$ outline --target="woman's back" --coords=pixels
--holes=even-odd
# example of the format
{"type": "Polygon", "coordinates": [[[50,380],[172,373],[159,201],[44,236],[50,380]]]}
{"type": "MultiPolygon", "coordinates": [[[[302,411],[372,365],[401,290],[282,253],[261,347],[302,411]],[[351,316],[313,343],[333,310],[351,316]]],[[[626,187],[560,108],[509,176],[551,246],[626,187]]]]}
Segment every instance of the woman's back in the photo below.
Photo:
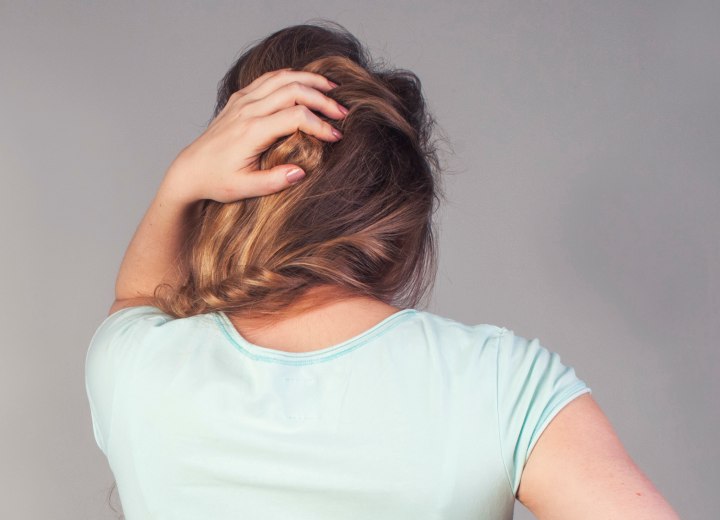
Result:
{"type": "Polygon", "coordinates": [[[416,519],[511,518],[522,466],[543,429],[564,405],[590,389],[553,352],[502,327],[487,324],[467,325],[418,309],[401,309],[345,341],[309,351],[285,351],[253,344],[240,334],[226,314],[217,312],[176,319],[149,305],[125,308],[107,317],[93,336],[86,360],[86,381],[96,440],[109,459],[127,518],[224,519],[412,518],[416,519]]]}

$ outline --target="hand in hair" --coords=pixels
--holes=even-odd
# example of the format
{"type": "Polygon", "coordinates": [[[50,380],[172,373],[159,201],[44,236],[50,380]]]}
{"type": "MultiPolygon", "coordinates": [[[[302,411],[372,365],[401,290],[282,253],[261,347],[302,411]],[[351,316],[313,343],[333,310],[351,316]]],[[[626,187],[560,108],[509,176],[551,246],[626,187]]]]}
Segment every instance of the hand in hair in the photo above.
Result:
{"type": "Polygon", "coordinates": [[[265,170],[257,170],[259,156],[276,140],[299,130],[321,139],[337,141],[343,136],[329,124],[311,111],[318,110],[334,118],[344,118],[344,109],[335,101],[323,94],[336,86],[322,75],[310,72],[281,69],[263,74],[246,87],[233,93],[225,106],[200,137],[183,149],[173,162],[164,179],[165,188],[170,190],[178,200],[189,203],[208,198],[223,203],[270,194],[284,189],[301,178],[287,178],[286,173],[299,168],[295,165],[284,164],[265,170]]]}

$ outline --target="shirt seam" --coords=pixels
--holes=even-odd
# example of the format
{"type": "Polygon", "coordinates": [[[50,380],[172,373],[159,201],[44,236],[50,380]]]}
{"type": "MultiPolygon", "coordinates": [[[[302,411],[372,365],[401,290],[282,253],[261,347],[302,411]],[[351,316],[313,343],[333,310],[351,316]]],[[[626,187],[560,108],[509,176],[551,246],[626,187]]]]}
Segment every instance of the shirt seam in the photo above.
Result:
{"type": "Polygon", "coordinates": [[[500,369],[500,346],[501,340],[507,331],[509,330],[503,327],[497,336],[496,347],[496,368],[495,372],[496,378],[496,383],[495,387],[496,391],[495,407],[496,415],[496,421],[499,449],[502,462],[510,494],[514,497],[513,489],[513,485],[503,448],[502,432],[500,427],[499,406],[499,385],[500,377],[499,373],[500,369]]]}

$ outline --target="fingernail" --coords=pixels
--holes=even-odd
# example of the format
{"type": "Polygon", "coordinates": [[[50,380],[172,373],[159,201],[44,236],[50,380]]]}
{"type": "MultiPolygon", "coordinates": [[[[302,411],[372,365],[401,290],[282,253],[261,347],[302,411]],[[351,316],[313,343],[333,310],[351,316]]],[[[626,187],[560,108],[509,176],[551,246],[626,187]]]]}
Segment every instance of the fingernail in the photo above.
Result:
{"type": "Polygon", "coordinates": [[[343,134],[338,130],[333,128],[332,131],[333,135],[337,138],[339,139],[343,137],[343,134]]]}
{"type": "Polygon", "coordinates": [[[339,85],[329,80],[328,81],[328,82],[331,86],[332,87],[334,88],[339,86],[339,85]]]}
{"type": "Polygon", "coordinates": [[[338,107],[339,111],[343,113],[345,115],[347,115],[349,111],[348,110],[348,109],[341,105],[338,105],[338,107]]]}
{"type": "Polygon", "coordinates": [[[298,168],[293,168],[286,173],[286,177],[291,184],[295,183],[302,179],[305,175],[305,173],[302,169],[298,168]]]}

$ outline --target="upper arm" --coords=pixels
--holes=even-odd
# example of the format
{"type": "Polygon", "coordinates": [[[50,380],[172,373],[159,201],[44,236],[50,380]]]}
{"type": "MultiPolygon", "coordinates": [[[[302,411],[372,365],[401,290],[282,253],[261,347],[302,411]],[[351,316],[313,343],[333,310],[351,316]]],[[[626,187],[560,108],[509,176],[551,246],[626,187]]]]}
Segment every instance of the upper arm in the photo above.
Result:
{"type": "Polygon", "coordinates": [[[517,497],[538,519],[568,520],[580,518],[587,519],[678,520],[679,516],[632,460],[625,450],[607,418],[590,394],[584,394],[574,399],[557,414],[542,433],[531,452],[523,471],[517,497]]]}

